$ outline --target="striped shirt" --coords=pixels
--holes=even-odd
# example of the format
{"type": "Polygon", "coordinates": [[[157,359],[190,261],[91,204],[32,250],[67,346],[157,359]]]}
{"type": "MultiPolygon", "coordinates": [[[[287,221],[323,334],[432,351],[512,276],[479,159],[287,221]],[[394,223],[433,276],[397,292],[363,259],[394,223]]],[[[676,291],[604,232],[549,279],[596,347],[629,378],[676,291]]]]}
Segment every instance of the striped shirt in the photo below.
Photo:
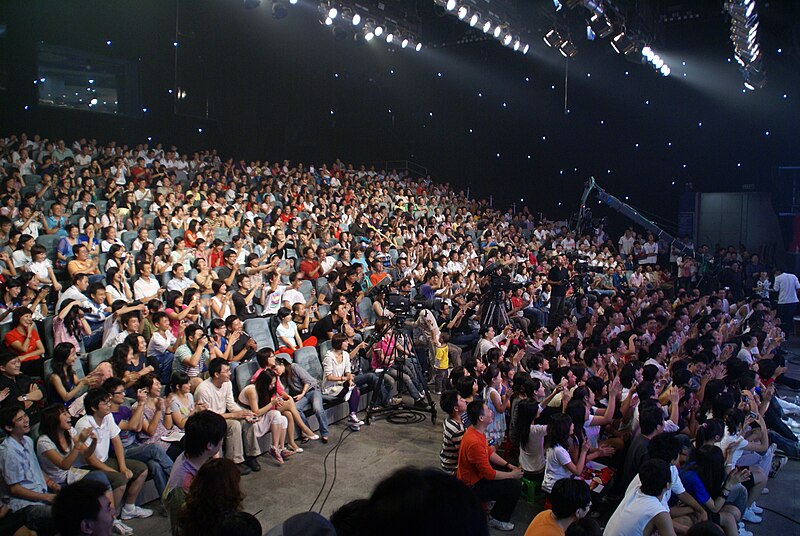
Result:
{"type": "Polygon", "coordinates": [[[458,464],[459,449],[462,437],[465,431],[465,428],[461,421],[452,418],[448,418],[444,421],[443,428],[443,442],[440,454],[441,467],[447,474],[455,475],[458,464]]]}

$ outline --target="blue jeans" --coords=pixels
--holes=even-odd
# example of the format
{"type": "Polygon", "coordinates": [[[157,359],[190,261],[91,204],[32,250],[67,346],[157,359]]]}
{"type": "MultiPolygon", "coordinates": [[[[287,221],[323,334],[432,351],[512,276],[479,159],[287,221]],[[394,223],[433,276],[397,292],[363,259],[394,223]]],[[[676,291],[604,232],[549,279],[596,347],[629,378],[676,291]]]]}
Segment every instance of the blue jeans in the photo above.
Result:
{"type": "Polygon", "coordinates": [[[165,352],[162,354],[157,354],[153,356],[158,361],[158,377],[162,385],[169,385],[172,373],[174,357],[174,353],[170,352],[165,352]]]}
{"type": "Polygon", "coordinates": [[[389,403],[390,395],[390,386],[384,381],[381,386],[380,392],[377,391],[378,375],[372,372],[355,375],[355,382],[359,389],[363,388],[365,386],[369,386],[373,391],[373,397],[376,397],[377,403],[381,405],[385,405],[389,403]]]}
{"type": "Polygon", "coordinates": [[[311,406],[319,424],[319,435],[326,438],[329,434],[329,430],[326,412],[323,406],[323,400],[320,388],[313,388],[306,392],[305,396],[299,400],[295,402],[297,408],[305,424],[308,426],[308,422],[304,410],[311,406]]]}
{"type": "Polygon", "coordinates": [[[99,328],[93,330],[91,334],[83,337],[83,341],[84,347],[88,353],[93,350],[99,349],[102,343],[102,339],[104,332],[103,328],[101,323],[99,328]]]}
{"type": "Polygon", "coordinates": [[[165,488],[173,466],[173,462],[162,448],[155,444],[141,444],[135,443],[125,449],[125,457],[145,463],[157,489],[159,496],[161,496],[165,488]]]}

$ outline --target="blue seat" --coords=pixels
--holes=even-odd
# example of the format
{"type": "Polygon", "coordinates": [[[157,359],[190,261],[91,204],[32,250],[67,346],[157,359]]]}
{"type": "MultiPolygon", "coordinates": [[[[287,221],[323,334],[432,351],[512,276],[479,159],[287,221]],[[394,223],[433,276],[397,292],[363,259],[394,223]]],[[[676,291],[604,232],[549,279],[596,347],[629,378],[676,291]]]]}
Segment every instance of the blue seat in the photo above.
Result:
{"type": "Polygon", "coordinates": [[[309,280],[303,280],[303,281],[299,289],[307,303],[311,297],[311,292],[314,287],[313,283],[309,280]]]}
{"type": "Polygon", "coordinates": [[[93,351],[88,354],[88,368],[89,372],[93,371],[99,364],[110,359],[111,356],[113,355],[114,347],[109,347],[105,348],[101,348],[93,351]]]}
{"type": "Polygon", "coordinates": [[[373,304],[370,298],[364,297],[358,305],[359,312],[363,320],[370,326],[374,324],[376,320],[376,315],[372,306],[373,304]]]}
{"type": "Polygon", "coordinates": [[[240,363],[234,370],[234,379],[233,383],[234,395],[238,400],[238,395],[249,383],[250,379],[253,375],[258,370],[259,366],[255,360],[240,363]]]}
{"type": "Polygon", "coordinates": [[[275,349],[275,345],[272,338],[266,318],[253,318],[244,321],[244,329],[255,342],[258,350],[265,348],[270,348],[275,349]]]}
{"type": "Polygon", "coordinates": [[[312,347],[300,347],[295,350],[293,357],[294,362],[303,368],[313,377],[322,383],[323,377],[323,369],[316,348],[312,347]]]}

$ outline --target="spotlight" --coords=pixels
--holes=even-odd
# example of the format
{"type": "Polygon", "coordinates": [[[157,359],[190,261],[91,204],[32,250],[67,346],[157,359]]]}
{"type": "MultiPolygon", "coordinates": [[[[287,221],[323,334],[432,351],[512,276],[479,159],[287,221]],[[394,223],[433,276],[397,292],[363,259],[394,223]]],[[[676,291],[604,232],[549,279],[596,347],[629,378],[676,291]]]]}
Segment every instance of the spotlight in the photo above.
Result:
{"type": "Polygon", "coordinates": [[[564,57],[571,58],[577,55],[578,51],[577,47],[569,39],[563,43],[559,49],[560,52],[564,57]]]}
{"type": "Polygon", "coordinates": [[[392,43],[394,39],[394,35],[391,33],[387,33],[386,37],[385,39],[388,44],[390,44],[392,43]]]}
{"type": "Polygon", "coordinates": [[[498,24],[495,28],[493,34],[495,38],[499,38],[502,33],[502,27],[498,24]]]}
{"type": "Polygon", "coordinates": [[[518,51],[520,49],[521,43],[519,38],[517,37],[516,37],[513,44],[513,49],[514,51],[518,51]]]}
{"type": "Polygon", "coordinates": [[[671,71],[670,67],[668,65],[664,64],[660,69],[660,73],[664,76],[666,77],[670,75],[671,71]]]}
{"type": "Polygon", "coordinates": [[[288,14],[288,10],[286,6],[283,2],[274,0],[272,4],[272,17],[277,20],[285,18],[288,14]]]}
{"type": "Polygon", "coordinates": [[[613,31],[613,27],[607,16],[604,14],[594,13],[590,19],[589,25],[597,37],[604,38],[610,35],[613,31]]]}
{"type": "Polygon", "coordinates": [[[367,31],[364,35],[365,40],[369,42],[370,41],[375,37],[375,34],[371,31],[367,31]]]}
{"type": "Polygon", "coordinates": [[[447,11],[454,11],[456,8],[457,3],[456,0],[447,0],[446,6],[445,7],[447,11]]]}
{"type": "Polygon", "coordinates": [[[489,33],[491,29],[491,23],[490,21],[486,21],[483,26],[483,32],[485,33],[489,33]]]}
{"type": "Polygon", "coordinates": [[[401,42],[401,48],[405,49],[409,45],[409,41],[410,42],[408,37],[404,37],[401,42]]]}
{"type": "Polygon", "coordinates": [[[298,1],[299,0],[289,0],[289,3],[292,5],[296,5],[298,1]]]}
{"type": "Polygon", "coordinates": [[[380,37],[384,32],[384,28],[381,26],[379,25],[375,27],[374,33],[376,37],[380,37]]]}
{"type": "Polygon", "coordinates": [[[244,7],[247,9],[254,9],[260,6],[261,2],[261,0],[244,0],[244,7]]]}
{"type": "Polygon", "coordinates": [[[471,17],[469,23],[471,27],[475,27],[477,25],[480,20],[480,14],[476,12],[471,17]]]}
{"type": "Polygon", "coordinates": [[[612,39],[611,44],[614,49],[617,53],[627,55],[633,53],[635,50],[635,46],[632,40],[623,32],[612,39]]]}
{"type": "Polygon", "coordinates": [[[333,19],[329,16],[325,18],[324,24],[328,26],[331,26],[333,23],[333,19]]]}
{"type": "Polygon", "coordinates": [[[98,103],[98,99],[96,98],[92,98],[90,102],[90,105],[97,105],[98,103]]]}
{"type": "Polygon", "coordinates": [[[503,41],[502,41],[505,46],[509,46],[512,42],[512,35],[507,33],[503,38],[503,41]]]}
{"type": "Polygon", "coordinates": [[[341,13],[341,17],[344,21],[348,21],[352,23],[352,26],[358,26],[361,21],[361,17],[359,14],[348,8],[344,8],[341,13]]]}
{"type": "Polygon", "coordinates": [[[659,57],[661,56],[655,55],[652,60],[652,64],[656,69],[660,69],[664,64],[664,60],[659,57]]]}
{"type": "Polygon", "coordinates": [[[550,47],[555,48],[559,48],[566,40],[562,37],[557,29],[553,28],[546,34],[544,38],[544,42],[550,47]]]}
{"type": "Polygon", "coordinates": [[[357,13],[355,13],[352,18],[352,25],[354,26],[358,26],[361,22],[361,16],[357,13]]]}
{"type": "Polygon", "coordinates": [[[527,44],[523,47],[522,51],[526,56],[530,48],[530,45],[528,44],[527,44]]]}
{"type": "Polygon", "coordinates": [[[364,35],[366,41],[371,41],[375,36],[375,24],[373,20],[369,19],[365,22],[363,29],[364,35]]]}
{"type": "Polygon", "coordinates": [[[649,46],[645,46],[642,50],[642,56],[648,61],[652,61],[654,58],[655,54],[649,46]]]}
{"type": "Polygon", "coordinates": [[[468,8],[467,7],[462,5],[458,10],[457,15],[459,19],[460,20],[464,20],[467,16],[469,12],[468,8]]]}
{"type": "Polygon", "coordinates": [[[423,46],[421,42],[416,44],[415,50],[416,52],[420,52],[422,50],[423,46]]]}
{"type": "Polygon", "coordinates": [[[338,11],[335,7],[331,7],[327,12],[327,16],[331,19],[335,19],[338,15],[338,11]]]}

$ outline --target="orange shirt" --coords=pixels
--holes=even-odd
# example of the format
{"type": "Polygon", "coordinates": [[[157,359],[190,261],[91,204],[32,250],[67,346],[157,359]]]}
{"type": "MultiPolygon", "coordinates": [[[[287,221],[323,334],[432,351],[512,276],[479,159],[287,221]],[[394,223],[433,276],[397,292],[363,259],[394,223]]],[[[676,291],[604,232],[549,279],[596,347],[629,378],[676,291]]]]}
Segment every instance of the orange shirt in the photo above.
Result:
{"type": "MultiPolygon", "coordinates": [[[[36,329],[33,329],[29,341],[28,347],[23,350],[23,352],[18,352],[11,347],[11,343],[18,342],[23,343],[26,337],[24,334],[20,333],[18,329],[14,328],[5,335],[4,341],[9,350],[18,355],[23,355],[36,350],[40,338],[36,329]]],[[[34,356],[23,359],[23,361],[27,361],[35,359],[39,359],[43,356],[34,356]]]]}
{"type": "Polygon", "coordinates": [[[552,510],[548,510],[541,511],[532,521],[525,532],[525,536],[564,536],[565,532],[561,528],[555,521],[555,518],[552,514],[552,510]]]}
{"type": "Polygon", "coordinates": [[[474,428],[474,426],[470,426],[465,432],[462,438],[458,459],[457,478],[470,487],[482,479],[489,480],[494,480],[496,475],[496,471],[491,465],[489,459],[491,452],[485,435],[474,428]]]}

